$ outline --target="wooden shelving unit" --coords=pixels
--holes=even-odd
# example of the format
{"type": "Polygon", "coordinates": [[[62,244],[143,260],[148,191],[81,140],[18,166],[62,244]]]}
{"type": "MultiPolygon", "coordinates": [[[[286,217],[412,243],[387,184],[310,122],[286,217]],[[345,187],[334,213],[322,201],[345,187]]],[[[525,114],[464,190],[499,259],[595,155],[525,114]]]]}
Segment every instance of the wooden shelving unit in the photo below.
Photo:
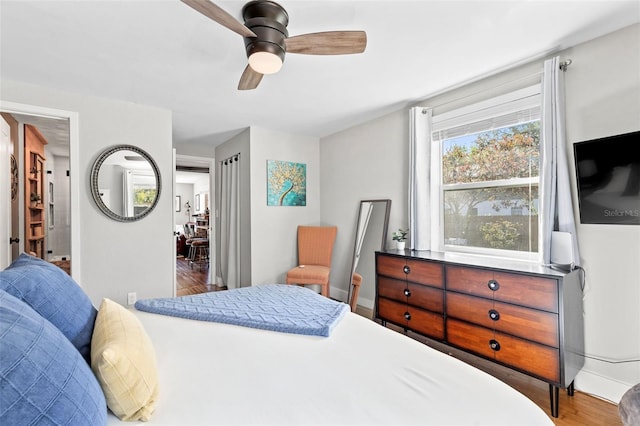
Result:
{"type": "Polygon", "coordinates": [[[47,141],[35,127],[29,125],[25,125],[25,233],[26,239],[25,252],[34,254],[38,257],[45,259],[45,240],[46,236],[45,227],[45,218],[46,212],[44,206],[44,196],[46,185],[46,161],[44,148],[47,143],[47,141]]]}
{"type": "Polygon", "coordinates": [[[195,235],[199,238],[208,238],[209,224],[209,215],[208,214],[202,215],[196,217],[195,235]]]}

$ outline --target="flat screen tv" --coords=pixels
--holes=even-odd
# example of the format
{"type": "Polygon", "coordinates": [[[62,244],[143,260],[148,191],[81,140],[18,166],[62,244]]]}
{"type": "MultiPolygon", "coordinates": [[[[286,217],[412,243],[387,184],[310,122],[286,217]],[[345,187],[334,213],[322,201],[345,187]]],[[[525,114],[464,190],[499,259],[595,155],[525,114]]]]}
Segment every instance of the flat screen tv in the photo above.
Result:
{"type": "Polygon", "coordinates": [[[640,225],[640,131],[574,143],[574,154],[576,169],[580,217],[581,224],[609,224],[640,225]]]}

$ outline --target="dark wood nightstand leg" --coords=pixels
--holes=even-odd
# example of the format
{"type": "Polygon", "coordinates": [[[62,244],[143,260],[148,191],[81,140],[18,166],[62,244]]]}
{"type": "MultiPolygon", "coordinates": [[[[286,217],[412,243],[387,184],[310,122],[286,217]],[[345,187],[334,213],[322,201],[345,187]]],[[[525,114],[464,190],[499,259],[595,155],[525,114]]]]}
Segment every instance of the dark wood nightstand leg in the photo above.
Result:
{"type": "Polygon", "coordinates": [[[574,396],[574,383],[573,380],[567,388],[567,394],[570,396],[574,396]]]}
{"type": "Polygon", "coordinates": [[[549,386],[549,390],[550,402],[551,413],[554,418],[558,418],[558,412],[559,406],[558,408],[559,400],[559,388],[550,384],[549,386]]]}

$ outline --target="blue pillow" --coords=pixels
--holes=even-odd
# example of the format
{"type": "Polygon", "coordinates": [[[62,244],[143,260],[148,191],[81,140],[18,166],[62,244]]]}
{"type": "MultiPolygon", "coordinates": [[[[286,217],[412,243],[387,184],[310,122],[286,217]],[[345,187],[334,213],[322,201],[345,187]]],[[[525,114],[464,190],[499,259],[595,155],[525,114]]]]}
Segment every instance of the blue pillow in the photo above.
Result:
{"type": "Polygon", "coordinates": [[[0,425],[36,424],[59,425],[105,425],[107,418],[107,408],[105,398],[100,386],[89,366],[62,333],[25,303],[5,292],[0,290],[0,425]]]}
{"type": "Polygon", "coordinates": [[[61,331],[78,350],[89,364],[90,362],[90,344],[97,311],[88,297],[77,283],[65,272],[55,265],[30,255],[23,253],[12,264],[0,273],[0,289],[5,291],[26,303],[61,331]]]}

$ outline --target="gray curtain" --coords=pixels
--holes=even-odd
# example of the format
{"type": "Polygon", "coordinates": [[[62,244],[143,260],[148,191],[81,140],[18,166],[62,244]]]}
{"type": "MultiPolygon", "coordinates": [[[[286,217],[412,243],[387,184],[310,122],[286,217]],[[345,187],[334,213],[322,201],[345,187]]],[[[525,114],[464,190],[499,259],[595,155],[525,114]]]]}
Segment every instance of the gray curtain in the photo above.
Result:
{"type": "Polygon", "coordinates": [[[414,250],[430,250],[431,231],[430,233],[431,222],[429,210],[430,206],[430,143],[432,110],[424,107],[412,107],[410,111],[410,159],[409,182],[409,247],[414,250]]]}
{"type": "Polygon", "coordinates": [[[574,265],[580,266],[580,257],[577,240],[572,197],[569,176],[569,168],[566,152],[567,148],[565,132],[564,75],[564,71],[560,69],[561,64],[558,56],[545,61],[542,82],[542,118],[541,141],[540,212],[543,219],[541,225],[541,255],[543,264],[550,264],[551,254],[551,237],[553,230],[571,233],[574,265]]]}
{"type": "Polygon", "coordinates": [[[240,199],[239,194],[240,182],[240,155],[238,154],[219,163],[220,176],[219,183],[219,214],[217,220],[217,226],[220,238],[220,255],[216,257],[217,269],[216,284],[231,289],[240,287],[240,199]]]}

